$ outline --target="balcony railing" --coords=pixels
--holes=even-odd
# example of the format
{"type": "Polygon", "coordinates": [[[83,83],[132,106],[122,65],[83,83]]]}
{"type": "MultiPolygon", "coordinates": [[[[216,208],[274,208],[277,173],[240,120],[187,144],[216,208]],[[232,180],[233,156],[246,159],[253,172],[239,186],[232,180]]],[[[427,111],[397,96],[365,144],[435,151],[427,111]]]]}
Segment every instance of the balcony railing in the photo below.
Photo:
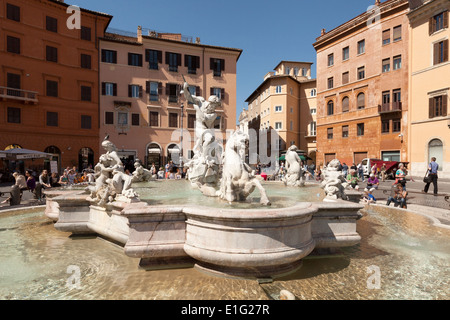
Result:
{"type": "Polygon", "coordinates": [[[37,92],[29,91],[18,89],[6,87],[0,87],[0,98],[5,99],[9,99],[22,101],[27,102],[38,103],[38,101],[37,97],[38,93],[37,92]]]}
{"type": "Polygon", "coordinates": [[[381,105],[378,106],[378,113],[384,113],[397,112],[402,111],[402,103],[400,102],[392,102],[392,104],[390,103],[388,103],[381,105]]]}

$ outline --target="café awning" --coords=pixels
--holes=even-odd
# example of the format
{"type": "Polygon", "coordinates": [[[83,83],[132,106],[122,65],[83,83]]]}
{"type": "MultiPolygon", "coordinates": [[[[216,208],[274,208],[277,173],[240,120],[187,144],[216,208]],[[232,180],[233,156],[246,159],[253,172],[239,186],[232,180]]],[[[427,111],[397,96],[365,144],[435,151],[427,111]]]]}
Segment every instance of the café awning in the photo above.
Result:
{"type": "Polygon", "coordinates": [[[37,159],[50,159],[53,155],[49,153],[42,152],[34,150],[18,148],[14,148],[14,149],[5,150],[0,152],[0,158],[8,160],[16,160],[37,159]]]}

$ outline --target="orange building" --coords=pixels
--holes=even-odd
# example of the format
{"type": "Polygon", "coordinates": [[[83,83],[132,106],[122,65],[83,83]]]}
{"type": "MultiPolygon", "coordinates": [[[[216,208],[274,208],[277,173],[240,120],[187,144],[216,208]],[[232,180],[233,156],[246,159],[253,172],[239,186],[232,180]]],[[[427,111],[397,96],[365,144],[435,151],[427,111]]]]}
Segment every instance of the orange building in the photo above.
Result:
{"type": "Polygon", "coordinates": [[[215,126],[218,135],[226,140],[226,129],[234,130],[236,126],[236,64],[243,50],[202,44],[199,39],[194,39],[178,34],[161,33],[139,27],[136,34],[117,30],[113,33],[107,33],[100,41],[101,56],[100,71],[101,92],[100,105],[100,143],[107,133],[119,149],[118,153],[133,170],[132,163],[137,158],[149,167],[153,162],[158,167],[172,160],[178,164],[181,150],[184,161],[191,159],[194,140],[195,110],[180,93],[185,79],[189,85],[191,94],[208,98],[212,95],[216,95],[221,99],[222,107],[216,110],[218,115],[215,126]],[[181,133],[184,139],[181,148],[181,133]]]}
{"type": "MultiPolygon", "coordinates": [[[[59,171],[65,166],[76,166],[81,169],[89,165],[94,165],[99,154],[98,138],[99,134],[99,89],[98,37],[102,37],[112,17],[109,15],[84,9],[67,10],[70,6],[63,1],[43,0],[0,0],[0,151],[16,144],[23,148],[53,153],[59,171]]],[[[49,163],[45,163],[46,168],[50,169],[49,163]]]]}
{"type": "Polygon", "coordinates": [[[408,161],[407,147],[408,139],[407,133],[408,115],[408,50],[409,22],[406,15],[409,9],[407,0],[389,0],[382,3],[378,0],[371,9],[330,31],[322,30],[322,34],[313,45],[317,52],[317,103],[318,107],[317,122],[317,165],[324,165],[335,158],[348,164],[358,163],[365,158],[379,158],[385,160],[408,161]]]}
{"type": "MultiPolygon", "coordinates": [[[[247,98],[248,108],[245,113],[248,128],[254,130],[260,140],[267,137],[267,151],[259,141],[257,150],[260,162],[267,164],[272,151],[273,143],[277,143],[279,152],[284,151],[292,145],[295,145],[302,150],[315,162],[316,148],[316,79],[311,78],[311,62],[282,61],[274,68],[274,72],[267,73],[259,87],[247,98]],[[272,136],[276,133],[277,140],[272,136]]],[[[253,162],[255,157],[250,157],[249,161],[253,162]]]]}

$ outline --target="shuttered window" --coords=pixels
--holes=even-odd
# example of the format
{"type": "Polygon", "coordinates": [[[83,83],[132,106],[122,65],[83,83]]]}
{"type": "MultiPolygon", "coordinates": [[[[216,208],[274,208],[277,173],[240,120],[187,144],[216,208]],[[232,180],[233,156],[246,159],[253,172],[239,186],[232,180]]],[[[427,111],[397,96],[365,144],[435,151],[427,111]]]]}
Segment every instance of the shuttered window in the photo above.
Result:
{"type": "Polygon", "coordinates": [[[210,69],[213,70],[213,75],[216,76],[222,76],[222,73],[225,69],[225,60],[223,59],[214,58],[210,58],[210,69]]]}
{"type": "Polygon", "coordinates": [[[90,86],[81,86],[81,101],[91,101],[92,96],[91,93],[92,90],[90,86]]]}
{"type": "Polygon", "coordinates": [[[81,39],[84,40],[91,41],[91,28],[83,26],[81,26],[81,39]]]}
{"type": "Polygon", "coordinates": [[[199,56],[185,55],[185,67],[189,68],[188,69],[188,73],[191,74],[196,74],[196,70],[200,67],[200,58],[199,56]]]}
{"type": "Polygon", "coordinates": [[[188,128],[195,128],[196,115],[194,114],[188,114],[188,128]]]}
{"type": "Polygon", "coordinates": [[[448,23],[449,13],[448,11],[444,11],[434,16],[429,19],[429,33],[430,35],[437,31],[447,28],[448,28],[448,23]]]}
{"type": "Polygon", "coordinates": [[[434,43],[433,48],[433,63],[434,65],[445,62],[449,60],[448,54],[449,48],[449,39],[434,43]]]}
{"type": "Polygon", "coordinates": [[[385,45],[390,43],[390,29],[386,30],[384,30],[382,34],[382,44],[385,45]]]}
{"type": "Polygon", "coordinates": [[[52,62],[58,62],[58,49],[54,47],[48,46],[46,46],[46,60],[52,62]]]}
{"type": "Polygon", "coordinates": [[[14,21],[20,22],[20,7],[7,3],[7,7],[6,5],[7,11],[7,18],[14,21]]]}
{"type": "Polygon", "coordinates": [[[46,16],[46,30],[48,31],[55,32],[56,34],[57,30],[57,19],[52,17],[46,16]]]}
{"type": "Polygon", "coordinates": [[[327,115],[333,115],[334,113],[334,105],[333,101],[329,101],[327,104],[327,115]]]}
{"type": "Polygon", "coordinates": [[[132,123],[130,123],[134,126],[139,126],[140,124],[140,114],[136,113],[132,113],[132,123]]]}
{"type": "Polygon", "coordinates": [[[169,113],[169,127],[173,127],[174,128],[178,127],[178,114],[176,113],[169,113]]]}
{"type": "Polygon", "coordinates": [[[145,61],[149,63],[149,69],[154,70],[158,70],[158,64],[161,64],[162,62],[162,51],[154,50],[150,49],[146,49],[145,57],[145,61]]]}
{"type": "Polygon", "coordinates": [[[447,109],[448,97],[447,95],[443,95],[441,96],[433,97],[429,99],[429,118],[441,117],[442,116],[447,116],[447,109]]]}
{"type": "Polygon", "coordinates": [[[402,26],[400,25],[393,28],[393,40],[394,42],[398,41],[402,39],[402,26]]]}
{"type": "Polygon", "coordinates": [[[117,62],[117,51],[102,49],[102,62],[108,63],[112,63],[116,64],[117,62]]]}
{"type": "Polygon", "coordinates": [[[348,97],[344,97],[342,100],[342,112],[348,112],[349,110],[349,99],[348,97]]]}
{"type": "Polygon", "coordinates": [[[328,128],[327,131],[327,138],[329,139],[333,139],[333,128],[328,128]]]}
{"type": "Polygon", "coordinates": [[[114,124],[114,113],[112,112],[105,112],[105,124],[114,124]]]}
{"type": "Polygon", "coordinates": [[[364,93],[360,93],[359,95],[358,93],[357,100],[357,108],[360,109],[364,109],[365,107],[365,95],[364,93]]]}
{"type": "Polygon", "coordinates": [[[130,53],[128,53],[128,65],[133,66],[137,66],[142,67],[143,63],[142,58],[142,54],[130,53]]]}
{"type": "Polygon", "coordinates": [[[178,53],[166,52],[166,64],[169,65],[169,71],[176,72],[178,72],[178,67],[182,65],[181,62],[181,54],[178,53]]]}
{"type": "Polygon", "coordinates": [[[342,84],[347,84],[349,81],[349,72],[346,72],[342,74],[342,84]]]}
{"type": "Polygon", "coordinates": [[[18,38],[11,36],[7,36],[7,51],[11,53],[20,54],[21,50],[20,49],[20,38],[18,38]]]}
{"type": "Polygon", "coordinates": [[[91,55],[83,54],[81,54],[81,68],[87,69],[91,69],[91,55]]]}
{"type": "Polygon", "coordinates": [[[46,125],[49,126],[57,127],[58,125],[58,113],[56,112],[47,112],[46,117],[46,125]]]}
{"type": "Polygon", "coordinates": [[[81,115],[81,128],[84,129],[91,129],[92,127],[92,117],[89,115],[81,115]]]}
{"type": "Polygon", "coordinates": [[[152,127],[158,127],[159,125],[159,112],[153,111],[151,111],[149,116],[150,116],[149,126],[150,125],[152,127]]]}
{"type": "Polygon", "coordinates": [[[343,126],[342,127],[342,136],[343,138],[347,138],[349,135],[349,126],[347,125],[343,126]]]}
{"type": "Polygon", "coordinates": [[[58,97],[58,83],[57,81],[47,80],[46,83],[46,95],[52,97],[58,97]]]}

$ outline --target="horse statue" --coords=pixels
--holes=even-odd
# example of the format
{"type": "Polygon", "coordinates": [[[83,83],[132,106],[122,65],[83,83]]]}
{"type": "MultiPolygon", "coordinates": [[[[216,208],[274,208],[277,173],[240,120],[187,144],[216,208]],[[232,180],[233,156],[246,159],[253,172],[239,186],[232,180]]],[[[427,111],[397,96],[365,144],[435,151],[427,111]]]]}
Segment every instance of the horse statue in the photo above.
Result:
{"type": "Polygon", "coordinates": [[[260,203],[264,205],[269,205],[271,204],[266,194],[265,190],[258,179],[254,176],[250,167],[244,162],[245,156],[245,152],[249,139],[248,135],[240,131],[235,131],[227,142],[224,154],[223,155],[223,162],[222,176],[219,194],[221,198],[229,202],[240,201],[244,201],[257,187],[261,195],[260,203]]]}

